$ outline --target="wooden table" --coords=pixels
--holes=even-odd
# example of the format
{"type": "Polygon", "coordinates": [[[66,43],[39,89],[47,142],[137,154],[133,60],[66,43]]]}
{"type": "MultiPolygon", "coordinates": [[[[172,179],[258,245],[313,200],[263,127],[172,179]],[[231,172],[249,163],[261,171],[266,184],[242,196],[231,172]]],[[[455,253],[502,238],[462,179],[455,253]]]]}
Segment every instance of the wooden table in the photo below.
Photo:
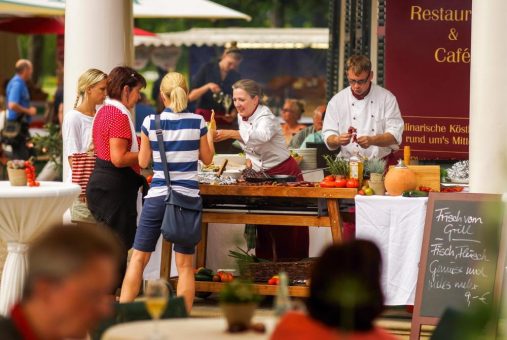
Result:
{"type": "MultiPolygon", "coordinates": [[[[317,198],[326,199],[328,216],[314,216],[295,213],[291,214],[264,213],[246,212],[203,212],[202,227],[202,238],[197,247],[196,256],[196,267],[206,267],[206,256],[208,223],[272,225],[294,227],[302,226],[307,227],[312,226],[329,227],[332,235],[333,242],[337,243],[342,241],[342,224],[339,209],[339,199],[353,199],[357,193],[357,189],[342,188],[299,187],[277,186],[220,185],[214,185],[200,184],[200,191],[201,196],[275,197],[288,197],[296,199],[317,198]]],[[[161,277],[169,279],[171,259],[171,243],[164,241],[162,252],[161,277]]],[[[196,281],[196,291],[207,292],[217,292],[221,290],[222,283],[196,281]]],[[[261,285],[255,285],[259,293],[265,295],[276,295],[276,286],[261,285]]],[[[288,292],[293,296],[308,296],[308,287],[291,286],[288,292]]]]}

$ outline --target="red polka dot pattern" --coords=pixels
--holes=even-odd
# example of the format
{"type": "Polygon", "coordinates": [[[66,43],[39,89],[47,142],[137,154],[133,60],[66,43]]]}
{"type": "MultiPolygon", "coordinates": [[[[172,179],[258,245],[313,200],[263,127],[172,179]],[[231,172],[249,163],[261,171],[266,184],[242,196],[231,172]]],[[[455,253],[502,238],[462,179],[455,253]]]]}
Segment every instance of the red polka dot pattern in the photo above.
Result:
{"type": "Polygon", "coordinates": [[[128,149],[130,149],[132,145],[132,135],[129,122],[128,117],[117,108],[111,105],[104,105],[96,114],[93,130],[93,139],[96,155],[101,159],[109,161],[111,160],[109,139],[114,138],[122,138],[128,140],[128,149]]]}

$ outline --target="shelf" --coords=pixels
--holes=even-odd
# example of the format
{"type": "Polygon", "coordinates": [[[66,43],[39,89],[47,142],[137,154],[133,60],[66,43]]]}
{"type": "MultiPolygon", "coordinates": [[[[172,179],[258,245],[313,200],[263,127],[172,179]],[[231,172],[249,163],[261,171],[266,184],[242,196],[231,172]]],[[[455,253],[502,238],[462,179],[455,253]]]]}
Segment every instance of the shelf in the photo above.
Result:
{"type": "MultiPolygon", "coordinates": [[[[225,283],[218,282],[200,281],[196,281],[195,286],[196,292],[220,292],[223,287],[225,283]]],[[[274,285],[260,284],[254,284],[258,294],[261,295],[276,295],[278,286],[274,285]]],[[[309,297],[309,287],[303,286],[289,286],[289,295],[295,297],[309,297]]],[[[171,279],[171,283],[175,286],[178,279],[171,279]]]]}

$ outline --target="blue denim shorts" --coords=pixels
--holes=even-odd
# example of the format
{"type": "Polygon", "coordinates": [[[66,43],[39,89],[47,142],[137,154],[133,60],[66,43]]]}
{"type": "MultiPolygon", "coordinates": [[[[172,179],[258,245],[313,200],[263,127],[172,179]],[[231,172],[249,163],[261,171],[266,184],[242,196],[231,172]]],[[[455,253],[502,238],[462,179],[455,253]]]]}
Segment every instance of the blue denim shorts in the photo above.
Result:
{"type": "MultiPolygon", "coordinates": [[[[165,196],[158,196],[156,197],[145,198],[138,227],[137,228],[133,248],[140,251],[147,252],[152,252],[155,250],[156,244],[161,233],[161,226],[165,211],[165,196]]],[[[174,251],[183,254],[195,254],[195,247],[186,245],[174,244],[174,251]]]]}

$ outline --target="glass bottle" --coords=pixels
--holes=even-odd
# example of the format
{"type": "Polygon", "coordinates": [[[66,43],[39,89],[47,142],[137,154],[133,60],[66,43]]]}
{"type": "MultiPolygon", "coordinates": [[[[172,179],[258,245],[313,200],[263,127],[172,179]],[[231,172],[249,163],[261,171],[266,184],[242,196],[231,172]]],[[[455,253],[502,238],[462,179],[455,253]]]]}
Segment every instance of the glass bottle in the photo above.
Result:
{"type": "Polygon", "coordinates": [[[278,316],[282,316],[291,309],[291,303],[289,295],[288,278],[287,273],[281,272],[279,275],[279,283],[276,297],[275,302],[275,314],[278,316]]]}
{"type": "Polygon", "coordinates": [[[359,187],[361,187],[363,178],[364,170],[364,164],[363,159],[360,155],[356,153],[349,159],[349,178],[353,179],[357,179],[359,183],[359,187]]]}

